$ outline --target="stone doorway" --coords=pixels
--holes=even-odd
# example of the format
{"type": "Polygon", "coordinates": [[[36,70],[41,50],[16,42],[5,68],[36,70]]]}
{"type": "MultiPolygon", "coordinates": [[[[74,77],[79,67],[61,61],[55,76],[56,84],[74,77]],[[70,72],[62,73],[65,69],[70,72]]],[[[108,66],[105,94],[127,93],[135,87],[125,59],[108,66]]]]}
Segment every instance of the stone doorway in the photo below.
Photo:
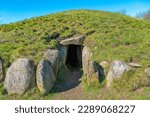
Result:
{"type": "Polygon", "coordinates": [[[70,46],[69,44],[67,48],[69,48],[67,50],[66,63],[67,66],[73,68],[81,68],[82,66],[82,47],[83,46],[79,45],[70,44],[70,46]]]}
{"type": "Polygon", "coordinates": [[[82,66],[82,55],[83,43],[86,36],[80,36],[78,37],[74,37],[67,39],[61,41],[60,43],[62,46],[62,48],[61,48],[63,52],[62,51],[63,55],[63,60],[62,60],[65,65],[69,66],[69,68],[74,68],[72,69],[76,68],[74,69],[81,68],[82,66]]]}
{"type": "Polygon", "coordinates": [[[73,92],[76,92],[80,95],[82,91],[82,85],[79,84],[81,84],[81,80],[83,73],[81,69],[83,65],[82,60],[83,59],[82,56],[83,53],[82,52],[84,46],[83,43],[86,36],[82,36],[78,37],[74,37],[66,39],[60,41],[60,47],[61,61],[63,65],[67,66],[69,70],[67,70],[64,74],[64,80],[63,82],[56,85],[57,89],[57,92],[61,93],[62,92],[63,92],[62,95],[67,97],[67,96],[71,97],[69,96],[75,93],[73,92]]]}

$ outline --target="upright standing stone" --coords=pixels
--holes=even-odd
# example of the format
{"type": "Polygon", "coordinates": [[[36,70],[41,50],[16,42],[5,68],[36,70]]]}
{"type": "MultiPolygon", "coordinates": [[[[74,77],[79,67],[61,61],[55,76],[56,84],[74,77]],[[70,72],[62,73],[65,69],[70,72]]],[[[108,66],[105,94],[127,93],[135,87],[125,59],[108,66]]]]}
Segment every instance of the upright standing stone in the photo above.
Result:
{"type": "Polygon", "coordinates": [[[54,85],[55,83],[56,78],[54,73],[50,65],[49,61],[45,60],[41,60],[38,65],[37,67],[36,76],[37,87],[38,87],[42,94],[46,94],[49,93],[49,92],[54,85]]]}
{"type": "Polygon", "coordinates": [[[20,59],[19,59],[12,64],[8,69],[6,76],[5,83],[4,81],[4,86],[9,94],[23,94],[29,89],[33,88],[35,85],[35,68],[33,60],[22,58],[20,59]]]}
{"type": "Polygon", "coordinates": [[[61,63],[60,61],[61,59],[60,58],[60,54],[59,50],[51,50],[47,49],[49,50],[45,51],[44,56],[45,59],[47,60],[51,63],[51,67],[52,67],[55,73],[56,75],[57,73],[61,63]]]}
{"type": "Polygon", "coordinates": [[[83,49],[82,56],[82,62],[83,68],[84,76],[87,80],[88,84],[94,83],[95,82],[99,82],[100,80],[101,72],[99,70],[100,66],[99,68],[98,64],[96,64],[96,62],[91,60],[92,54],[93,53],[91,53],[89,48],[85,46],[83,49]]]}
{"type": "Polygon", "coordinates": [[[60,65],[65,65],[67,56],[68,46],[61,46],[60,49],[60,60],[61,58],[60,63],[61,61],[60,65]]]}
{"type": "Polygon", "coordinates": [[[110,63],[106,61],[102,61],[101,63],[100,61],[100,66],[103,68],[105,76],[107,75],[109,71],[110,63]]]}

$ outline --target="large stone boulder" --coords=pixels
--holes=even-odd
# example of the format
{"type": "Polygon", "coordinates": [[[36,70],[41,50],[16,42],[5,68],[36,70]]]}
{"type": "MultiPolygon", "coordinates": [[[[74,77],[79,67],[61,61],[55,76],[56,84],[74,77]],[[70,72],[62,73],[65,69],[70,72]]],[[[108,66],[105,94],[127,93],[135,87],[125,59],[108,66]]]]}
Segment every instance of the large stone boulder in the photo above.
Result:
{"type": "Polygon", "coordinates": [[[36,80],[37,86],[41,92],[42,94],[46,94],[49,93],[49,92],[54,85],[56,78],[54,73],[50,65],[49,61],[45,60],[41,60],[38,65],[37,67],[36,76],[36,80]]]}
{"type": "Polygon", "coordinates": [[[130,66],[129,66],[125,63],[121,61],[116,60],[111,63],[109,71],[107,77],[106,76],[107,82],[107,87],[109,87],[114,80],[120,78],[121,78],[121,77],[123,74],[131,69],[130,66]]]}
{"type": "Polygon", "coordinates": [[[61,62],[60,54],[59,50],[51,50],[49,49],[45,51],[44,54],[44,59],[48,60],[50,62],[51,66],[53,69],[55,74],[57,74],[58,71],[61,64],[60,60],[61,62]]]}
{"type": "Polygon", "coordinates": [[[3,62],[1,58],[0,59],[0,82],[4,80],[4,71],[3,62]]]}
{"type": "Polygon", "coordinates": [[[86,36],[79,36],[81,37],[77,37],[66,39],[61,41],[60,44],[64,45],[68,45],[72,44],[77,45],[83,45],[84,40],[86,36]]]}
{"type": "Polygon", "coordinates": [[[21,59],[19,59],[12,64],[9,68],[7,72],[6,77],[4,84],[5,89],[6,89],[9,94],[23,94],[29,89],[33,88],[35,85],[35,68],[33,60],[29,59],[19,58],[21,59]]]}
{"type": "Polygon", "coordinates": [[[96,82],[96,83],[100,81],[102,77],[103,80],[104,76],[104,72],[102,68],[103,67],[99,67],[101,66],[99,65],[94,61],[91,60],[92,54],[89,48],[85,46],[83,49],[82,56],[82,61],[84,76],[87,80],[88,84],[91,84],[96,82]]]}

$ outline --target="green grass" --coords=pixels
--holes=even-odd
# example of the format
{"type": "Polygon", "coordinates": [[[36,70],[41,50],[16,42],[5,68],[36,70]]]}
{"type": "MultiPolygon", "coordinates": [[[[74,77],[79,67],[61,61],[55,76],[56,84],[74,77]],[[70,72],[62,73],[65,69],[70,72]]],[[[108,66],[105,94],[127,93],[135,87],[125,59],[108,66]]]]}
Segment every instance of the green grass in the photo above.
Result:
{"type": "MultiPolygon", "coordinates": [[[[150,88],[146,86],[149,85],[143,69],[150,65],[150,22],[115,13],[106,12],[102,11],[84,10],[75,10],[73,11],[67,11],[34,18],[15,23],[4,25],[0,25],[0,55],[4,60],[5,72],[10,65],[10,64],[18,58],[23,57],[30,58],[34,59],[36,65],[43,56],[43,51],[46,49],[59,48],[58,42],[63,39],[74,36],[89,34],[88,35],[84,43],[85,45],[92,49],[93,54],[93,58],[98,64],[102,61],[106,61],[111,62],[114,60],[121,60],[126,62],[135,61],[141,64],[144,67],[139,69],[134,70],[123,76],[122,80],[115,81],[111,89],[100,88],[94,87],[89,87],[85,86],[85,90],[87,99],[90,99],[91,94],[93,99],[149,99],[149,94],[148,92],[150,88]],[[142,88],[144,87],[143,91],[139,93],[135,91],[142,88]],[[96,96],[98,91],[100,95],[96,96]],[[97,92],[95,93],[92,95],[92,92],[97,92]]],[[[4,94],[3,84],[1,82],[0,87],[0,99],[52,99],[58,95],[54,94],[50,94],[44,97],[40,95],[39,91],[36,89],[28,92],[23,96],[16,96],[18,95],[9,96],[4,94]]],[[[58,75],[62,77],[62,72],[58,75]]]]}

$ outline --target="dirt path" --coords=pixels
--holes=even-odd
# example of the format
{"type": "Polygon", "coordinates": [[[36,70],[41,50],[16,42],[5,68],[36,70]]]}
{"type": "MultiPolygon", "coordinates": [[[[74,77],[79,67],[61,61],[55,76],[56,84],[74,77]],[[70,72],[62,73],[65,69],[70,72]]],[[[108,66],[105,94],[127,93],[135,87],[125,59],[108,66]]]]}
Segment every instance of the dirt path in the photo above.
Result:
{"type": "Polygon", "coordinates": [[[80,99],[82,96],[83,92],[81,82],[81,76],[82,76],[80,72],[81,71],[75,70],[71,71],[69,71],[65,74],[65,78],[64,82],[61,83],[57,85],[57,97],[61,99],[71,100],[72,99],[80,99]]]}

